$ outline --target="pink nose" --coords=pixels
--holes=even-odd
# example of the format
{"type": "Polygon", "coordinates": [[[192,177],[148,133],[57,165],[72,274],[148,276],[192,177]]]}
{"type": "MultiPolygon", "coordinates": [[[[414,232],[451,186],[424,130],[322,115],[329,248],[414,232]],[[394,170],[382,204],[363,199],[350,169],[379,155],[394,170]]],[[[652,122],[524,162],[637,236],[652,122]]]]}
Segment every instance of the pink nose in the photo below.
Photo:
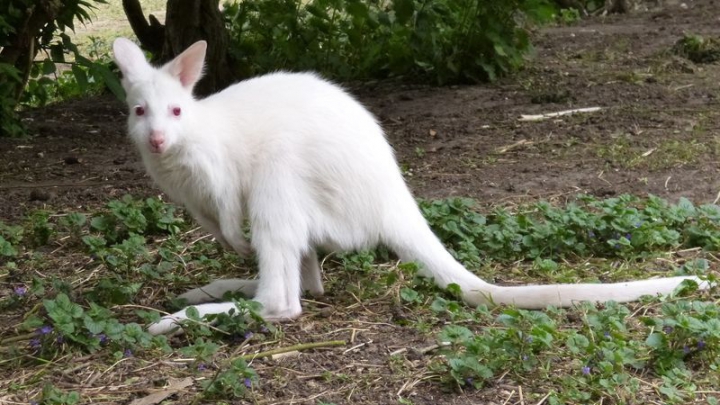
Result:
{"type": "Polygon", "coordinates": [[[161,131],[152,131],[149,141],[150,145],[155,149],[160,150],[163,145],[165,142],[164,133],[161,131]]]}

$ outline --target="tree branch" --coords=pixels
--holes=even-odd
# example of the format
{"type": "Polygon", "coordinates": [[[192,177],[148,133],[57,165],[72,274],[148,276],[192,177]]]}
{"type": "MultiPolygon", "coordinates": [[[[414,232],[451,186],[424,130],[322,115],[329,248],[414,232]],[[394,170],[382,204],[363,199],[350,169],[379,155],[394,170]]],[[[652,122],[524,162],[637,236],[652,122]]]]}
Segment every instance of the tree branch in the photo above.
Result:
{"type": "Polygon", "coordinates": [[[141,46],[153,54],[154,58],[162,53],[165,38],[165,27],[152,15],[148,16],[150,20],[149,24],[145,17],[139,0],[122,0],[123,8],[131,27],[141,44],[141,46]]]}
{"type": "Polygon", "coordinates": [[[267,357],[269,357],[273,355],[286,353],[294,351],[299,351],[317,348],[336,346],[342,346],[347,344],[347,342],[343,340],[333,340],[335,341],[314,342],[294,345],[287,347],[274,349],[258,353],[250,354],[236,357],[247,361],[267,357]]]}

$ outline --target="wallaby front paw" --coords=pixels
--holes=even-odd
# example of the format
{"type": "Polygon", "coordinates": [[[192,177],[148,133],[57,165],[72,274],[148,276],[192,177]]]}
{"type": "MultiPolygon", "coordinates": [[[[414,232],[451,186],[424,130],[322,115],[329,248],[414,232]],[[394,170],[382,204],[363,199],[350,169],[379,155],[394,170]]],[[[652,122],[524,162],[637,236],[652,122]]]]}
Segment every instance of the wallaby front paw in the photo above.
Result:
{"type": "Polygon", "coordinates": [[[265,306],[259,313],[262,318],[267,322],[279,323],[284,322],[290,321],[300,317],[303,309],[295,309],[273,310],[266,310],[265,306]]]}
{"type": "Polygon", "coordinates": [[[233,251],[243,258],[247,258],[251,256],[254,252],[254,251],[250,243],[247,239],[243,238],[236,242],[232,244],[222,236],[214,235],[215,239],[225,250],[229,251],[233,251]]]}
{"type": "Polygon", "coordinates": [[[248,258],[252,256],[254,253],[254,251],[249,241],[243,239],[241,243],[239,243],[235,250],[238,255],[244,258],[248,258]]]}
{"type": "Polygon", "coordinates": [[[225,293],[230,292],[238,292],[247,297],[253,297],[257,290],[258,280],[234,279],[220,279],[213,282],[202,287],[192,289],[178,296],[178,298],[184,299],[190,304],[199,304],[217,300],[222,298],[225,293]]]}

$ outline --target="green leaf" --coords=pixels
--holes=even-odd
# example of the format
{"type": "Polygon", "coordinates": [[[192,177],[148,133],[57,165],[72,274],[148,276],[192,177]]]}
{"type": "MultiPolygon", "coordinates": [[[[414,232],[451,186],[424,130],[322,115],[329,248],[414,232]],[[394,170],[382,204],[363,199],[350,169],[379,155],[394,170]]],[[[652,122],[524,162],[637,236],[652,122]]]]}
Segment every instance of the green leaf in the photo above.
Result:
{"type": "Polygon", "coordinates": [[[91,220],[90,224],[92,228],[97,230],[100,231],[107,231],[113,224],[112,220],[105,216],[98,216],[100,217],[95,217],[91,220]]]}
{"type": "Polygon", "coordinates": [[[22,329],[25,330],[34,330],[44,325],[44,320],[39,317],[35,315],[33,315],[24,320],[22,324],[22,329]]]}
{"type": "Polygon", "coordinates": [[[124,90],[119,80],[106,66],[99,64],[94,63],[90,68],[93,76],[99,82],[104,82],[110,91],[121,101],[125,102],[126,95],[124,90]]]}
{"type": "Polygon", "coordinates": [[[115,320],[107,322],[105,326],[104,331],[108,338],[112,340],[119,340],[122,334],[126,327],[115,320]]]}
{"type": "Polygon", "coordinates": [[[82,91],[86,91],[88,87],[88,81],[86,72],[80,66],[73,64],[71,68],[75,78],[82,91]]]}
{"type": "Polygon", "coordinates": [[[62,319],[57,320],[55,326],[60,331],[63,336],[73,337],[76,328],[74,323],[72,323],[71,319],[63,317],[59,317],[62,319]]]}
{"type": "Polygon", "coordinates": [[[412,17],[414,13],[415,9],[414,0],[392,0],[392,8],[395,12],[396,21],[400,24],[406,24],[412,17]]]}
{"type": "Polygon", "coordinates": [[[590,342],[584,335],[578,334],[574,334],[569,336],[567,340],[566,344],[569,350],[574,354],[578,354],[586,352],[590,342]]]}
{"type": "Polygon", "coordinates": [[[105,330],[106,322],[104,321],[95,321],[88,316],[84,316],[84,326],[91,334],[96,335],[101,333],[105,330]]]}
{"type": "Polygon", "coordinates": [[[55,63],[51,60],[47,59],[42,62],[42,74],[44,75],[48,75],[56,72],[56,67],[55,63]]]}
{"type": "Polygon", "coordinates": [[[193,306],[191,306],[187,308],[186,307],[185,314],[189,319],[196,320],[200,320],[200,318],[199,313],[197,308],[193,306]]]}
{"type": "Polygon", "coordinates": [[[412,289],[405,287],[403,287],[400,291],[400,295],[402,299],[406,302],[407,302],[411,303],[420,301],[420,296],[418,292],[412,289]]]}
{"type": "Polygon", "coordinates": [[[0,255],[5,256],[16,256],[18,252],[17,251],[10,242],[6,241],[1,235],[0,238],[0,255]]]}
{"type": "Polygon", "coordinates": [[[444,342],[457,343],[472,340],[474,334],[467,328],[462,326],[452,325],[444,327],[439,336],[439,339],[444,342]]]}
{"type": "Polygon", "coordinates": [[[649,335],[645,342],[647,345],[655,349],[662,349],[665,345],[666,338],[665,337],[662,333],[654,332],[649,335]]]}

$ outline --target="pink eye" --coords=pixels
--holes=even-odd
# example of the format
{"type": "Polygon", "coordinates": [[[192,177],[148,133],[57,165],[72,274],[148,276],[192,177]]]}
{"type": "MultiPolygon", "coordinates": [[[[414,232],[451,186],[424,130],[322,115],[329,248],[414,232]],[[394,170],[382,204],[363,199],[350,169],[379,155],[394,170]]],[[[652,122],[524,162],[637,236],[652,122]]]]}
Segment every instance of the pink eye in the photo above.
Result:
{"type": "Polygon", "coordinates": [[[140,106],[136,106],[134,110],[136,115],[139,116],[141,116],[145,114],[145,110],[144,107],[140,106]]]}
{"type": "Polygon", "coordinates": [[[176,116],[180,116],[181,114],[181,108],[179,107],[174,107],[172,110],[173,115],[176,116]]]}

